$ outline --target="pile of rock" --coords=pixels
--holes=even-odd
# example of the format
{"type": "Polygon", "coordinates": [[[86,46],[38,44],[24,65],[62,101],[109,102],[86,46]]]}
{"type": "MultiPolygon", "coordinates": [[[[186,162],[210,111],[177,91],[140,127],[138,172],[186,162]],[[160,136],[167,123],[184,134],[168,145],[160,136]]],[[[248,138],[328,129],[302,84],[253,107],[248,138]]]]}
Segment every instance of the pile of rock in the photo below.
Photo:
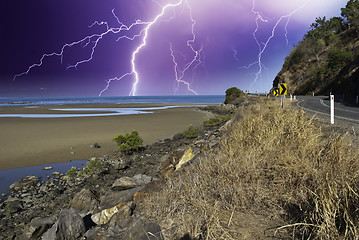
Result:
{"type": "Polygon", "coordinates": [[[194,140],[180,139],[159,141],[151,146],[147,146],[143,151],[129,156],[113,157],[105,156],[100,159],[105,167],[101,171],[88,175],[69,178],[57,172],[52,173],[54,177],[43,183],[36,176],[28,176],[11,185],[11,194],[7,200],[0,204],[0,239],[44,239],[48,240],[69,239],[163,239],[160,228],[157,224],[144,219],[138,207],[143,199],[154,192],[159,191],[168,178],[184,167],[197,161],[208,151],[216,151],[220,141],[220,130],[206,131],[202,137],[194,140]]]}

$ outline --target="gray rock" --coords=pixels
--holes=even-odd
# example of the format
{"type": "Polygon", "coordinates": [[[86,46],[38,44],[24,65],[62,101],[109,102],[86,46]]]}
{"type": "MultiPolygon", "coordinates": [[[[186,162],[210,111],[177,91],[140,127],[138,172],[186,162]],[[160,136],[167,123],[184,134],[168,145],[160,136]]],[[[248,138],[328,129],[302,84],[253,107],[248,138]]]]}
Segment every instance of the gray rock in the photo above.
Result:
{"type": "Polygon", "coordinates": [[[36,186],[40,179],[35,176],[28,176],[24,178],[23,178],[16,182],[10,185],[10,191],[13,192],[22,192],[24,189],[25,191],[28,189],[33,186],[33,187],[36,186]]]}
{"type": "Polygon", "coordinates": [[[138,174],[131,178],[129,177],[123,177],[119,179],[116,180],[112,186],[112,189],[115,190],[124,190],[133,188],[137,186],[141,186],[146,184],[152,181],[152,177],[146,175],[138,174]]]}
{"type": "Polygon", "coordinates": [[[57,218],[56,216],[50,216],[46,217],[36,217],[31,220],[30,225],[30,226],[35,227],[40,227],[46,225],[52,225],[56,222],[57,218]]]}
{"type": "Polygon", "coordinates": [[[136,221],[134,225],[133,225],[127,230],[123,239],[132,240],[164,240],[161,230],[160,226],[156,223],[150,222],[144,219],[139,219],[141,220],[136,221]]]}
{"type": "Polygon", "coordinates": [[[119,179],[118,179],[113,183],[112,188],[114,190],[119,190],[117,191],[124,190],[133,188],[139,185],[137,183],[133,178],[128,177],[123,177],[119,179]]]}
{"type": "Polygon", "coordinates": [[[108,238],[107,230],[106,232],[105,229],[102,228],[97,226],[98,227],[95,227],[86,232],[85,236],[87,240],[107,240],[108,238]]]}
{"type": "Polygon", "coordinates": [[[60,213],[58,219],[52,227],[42,236],[42,240],[68,240],[77,239],[83,234],[87,231],[86,230],[84,222],[82,218],[76,210],[72,209],[63,209],[60,213]]]}
{"type": "Polygon", "coordinates": [[[139,184],[137,185],[144,185],[152,181],[152,177],[146,175],[140,174],[136,175],[132,178],[139,184]]]}
{"type": "Polygon", "coordinates": [[[97,143],[92,144],[90,147],[93,148],[101,148],[101,146],[97,143]]]}
{"type": "Polygon", "coordinates": [[[114,169],[118,170],[122,170],[126,169],[131,165],[131,161],[129,160],[122,160],[121,158],[121,160],[114,162],[114,169]]]}
{"type": "Polygon", "coordinates": [[[5,202],[6,205],[5,206],[6,214],[13,214],[18,212],[23,209],[22,202],[17,198],[8,198],[5,202]]]}
{"type": "Polygon", "coordinates": [[[25,230],[21,236],[20,239],[38,239],[53,225],[56,221],[56,216],[52,216],[50,217],[44,217],[46,218],[37,217],[33,218],[30,223],[30,226],[27,228],[25,230]]]}
{"type": "Polygon", "coordinates": [[[105,195],[100,198],[100,209],[102,210],[111,208],[121,203],[129,202],[133,200],[133,198],[134,194],[142,189],[142,187],[136,187],[134,188],[122,191],[114,191],[110,190],[105,193],[105,195]]]}
{"type": "Polygon", "coordinates": [[[71,208],[83,211],[90,211],[98,207],[99,205],[99,201],[95,194],[91,191],[88,189],[85,188],[80,191],[81,192],[76,193],[71,201],[70,200],[69,207],[71,208]]]}
{"type": "Polygon", "coordinates": [[[162,156],[159,161],[160,163],[164,163],[167,159],[168,161],[168,158],[171,156],[169,154],[165,154],[167,155],[162,156]]]}

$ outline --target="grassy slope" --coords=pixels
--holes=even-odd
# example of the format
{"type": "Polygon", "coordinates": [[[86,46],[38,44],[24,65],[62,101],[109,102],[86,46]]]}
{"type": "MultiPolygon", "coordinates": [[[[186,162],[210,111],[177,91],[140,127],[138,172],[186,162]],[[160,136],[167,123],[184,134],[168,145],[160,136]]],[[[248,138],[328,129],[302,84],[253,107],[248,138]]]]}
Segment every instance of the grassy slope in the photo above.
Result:
{"type": "Polygon", "coordinates": [[[288,238],[331,239],[345,238],[350,239],[358,238],[359,175],[359,153],[345,136],[331,135],[324,134],[314,119],[308,119],[303,111],[287,106],[284,110],[270,100],[241,109],[233,122],[223,134],[221,145],[217,153],[209,153],[197,164],[187,168],[180,174],[167,181],[167,185],[160,193],[153,195],[144,202],[144,210],[146,215],[161,224],[166,239],[178,239],[186,234],[194,239],[261,239],[272,236],[288,238]]]}

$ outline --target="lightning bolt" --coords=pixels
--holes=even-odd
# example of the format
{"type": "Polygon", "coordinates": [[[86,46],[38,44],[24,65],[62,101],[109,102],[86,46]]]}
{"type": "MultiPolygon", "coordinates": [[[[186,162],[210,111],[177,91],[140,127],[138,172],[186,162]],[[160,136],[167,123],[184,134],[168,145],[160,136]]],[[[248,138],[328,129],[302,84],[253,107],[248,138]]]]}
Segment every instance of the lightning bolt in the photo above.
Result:
{"type": "MultiPolygon", "coordinates": [[[[77,45],[84,44],[84,48],[88,46],[92,41],[93,45],[92,50],[88,58],[78,62],[76,64],[67,66],[67,69],[72,68],[77,68],[81,64],[86,63],[92,60],[96,48],[100,40],[106,35],[110,33],[119,34],[124,31],[130,31],[134,26],[141,25],[148,25],[149,23],[138,20],[129,26],[128,26],[120,22],[121,26],[116,28],[110,28],[107,22],[100,22],[96,21],[91,25],[89,26],[90,28],[96,25],[98,26],[105,25],[106,27],[106,31],[100,34],[94,34],[87,36],[80,40],[73,42],[64,44],[61,49],[60,52],[56,52],[44,54],[41,56],[39,63],[36,63],[28,67],[27,71],[21,73],[14,76],[13,80],[24,75],[27,75],[33,68],[42,66],[44,59],[53,56],[57,56],[61,58],[61,65],[63,62],[64,53],[66,49],[77,45]]],[[[141,35],[135,35],[131,38],[126,36],[121,37],[118,39],[124,38],[133,39],[141,35]]],[[[114,10],[112,12],[115,17],[114,10]]]]}
{"type": "MultiPolygon", "coordinates": [[[[266,40],[266,41],[261,43],[257,38],[257,34],[260,29],[260,22],[264,23],[268,23],[269,19],[265,18],[261,12],[255,10],[255,6],[256,0],[253,0],[251,12],[256,16],[255,19],[256,27],[252,34],[253,37],[258,47],[257,61],[252,63],[247,66],[240,67],[240,69],[249,69],[257,64],[259,70],[255,74],[255,78],[251,84],[250,89],[261,77],[263,69],[267,69],[262,62],[262,57],[268,47],[269,44],[275,35],[277,29],[279,24],[286,18],[286,23],[284,27],[285,34],[286,46],[288,45],[288,32],[287,28],[290,22],[291,17],[297,12],[306,6],[309,0],[304,3],[303,5],[286,15],[281,16],[276,22],[271,31],[270,36],[266,40]]],[[[234,57],[237,62],[238,60],[238,56],[237,58],[238,52],[233,48],[234,53],[234,57]]]]}
{"type": "Polygon", "coordinates": [[[187,63],[185,65],[182,70],[179,69],[179,65],[176,59],[173,48],[172,43],[170,43],[170,51],[173,63],[174,63],[174,70],[177,83],[177,86],[174,93],[176,95],[179,89],[181,83],[185,85],[186,85],[188,91],[192,92],[196,95],[198,95],[198,93],[192,89],[191,88],[189,82],[183,80],[187,71],[192,68],[193,73],[200,65],[204,66],[204,62],[201,59],[201,54],[203,50],[203,45],[199,50],[195,50],[193,46],[196,40],[195,28],[196,22],[193,17],[192,12],[192,10],[188,2],[189,1],[186,1],[186,5],[189,10],[189,13],[190,19],[192,23],[191,28],[192,39],[189,39],[186,43],[188,48],[192,51],[193,55],[193,58],[187,63]]]}
{"type": "Polygon", "coordinates": [[[184,71],[180,71],[178,65],[177,61],[176,60],[176,56],[175,58],[173,47],[171,42],[170,44],[170,50],[172,58],[174,65],[174,70],[177,83],[177,87],[175,91],[175,95],[178,90],[180,83],[184,84],[186,85],[188,90],[196,95],[198,95],[198,93],[190,88],[190,84],[182,79],[184,75],[184,71]],[[181,72],[180,74],[178,73],[181,72]]]}
{"type": "MultiPolygon", "coordinates": [[[[37,67],[41,67],[45,59],[54,56],[60,57],[62,65],[64,56],[65,50],[74,46],[81,45],[85,48],[91,45],[91,51],[89,57],[75,63],[67,66],[66,69],[76,68],[80,65],[90,62],[94,56],[96,48],[101,40],[107,35],[112,33],[113,34],[120,35],[117,40],[125,39],[131,41],[142,36],[142,40],[131,55],[131,71],[128,72],[119,77],[116,77],[106,80],[106,86],[99,94],[100,97],[105,91],[109,89],[110,85],[113,81],[118,81],[131,76],[135,79],[129,95],[134,96],[136,95],[138,85],[140,81],[139,75],[136,64],[136,60],[141,50],[146,46],[149,33],[153,25],[162,21],[171,21],[176,15],[167,20],[160,20],[164,16],[168,9],[173,9],[185,3],[190,10],[190,15],[192,22],[192,32],[193,38],[187,42],[187,45],[195,54],[194,58],[187,64],[181,74],[176,73],[176,79],[178,84],[182,83],[186,85],[188,90],[196,95],[197,93],[191,89],[189,83],[183,80],[185,72],[189,69],[196,63],[200,62],[199,59],[202,49],[196,51],[192,45],[196,39],[194,32],[195,21],[193,19],[191,9],[187,0],[179,0],[174,3],[170,3],[163,6],[154,0],[153,1],[162,8],[159,14],[154,17],[152,21],[145,22],[138,20],[129,25],[123,24],[116,15],[114,10],[111,11],[113,15],[120,27],[110,27],[107,22],[95,21],[92,25],[88,26],[91,28],[95,26],[105,26],[105,30],[102,33],[89,35],[77,41],[64,44],[59,52],[55,52],[43,54],[39,62],[29,66],[26,71],[14,76],[13,81],[15,79],[29,74],[32,69],[37,67]],[[139,25],[145,26],[136,34],[131,35],[125,34],[129,32],[136,26],[141,26],[139,25]],[[120,34],[125,33],[124,35],[120,34]]],[[[173,53],[171,58],[174,58],[173,53]]],[[[176,71],[179,68],[175,67],[176,71]]],[[[196,66],[193,68],[197,68],[197,64],[196,66]]],[[[175,59],[172,61],[176,62],[175,59]]]]}

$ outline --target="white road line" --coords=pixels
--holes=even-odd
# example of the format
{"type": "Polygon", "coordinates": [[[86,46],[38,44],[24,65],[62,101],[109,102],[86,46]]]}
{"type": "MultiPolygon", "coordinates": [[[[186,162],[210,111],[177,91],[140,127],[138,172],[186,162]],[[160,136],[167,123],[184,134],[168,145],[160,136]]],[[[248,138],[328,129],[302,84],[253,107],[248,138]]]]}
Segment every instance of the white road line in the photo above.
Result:
{"type": "Polygon", "coordinates": [[[331,107],[328,105],[326,105],[322,99],[319,99],[321,104],[326,107],[331,107]]]}
{"type": "MultiPolygon", "coordinates": [[[[349,112],[357,114],[359,114],[359,112],[349,110],[340,108],[338,107],[336,107],[335,110],[337,110],[349,112]]],[[[326,107],[330,108],[330,106],[326,104],[325,104],[323,100],[318,98],[319,99],[321,104],[326,107]]]]}
{"type": "MultiPolygon", "coordinates": [[[[321,112],[313,110],[300,106],[299,103],[304,102],[304,100],[299,100],[296,105],[304,110],[312,112],[319,114],[325,115],[330,117],[330,114],[328,114],[321,112]]],[[[359,123],[359,120],[348,118],[343,117],[335,115],[335,118],[340,119],[342,119],[348,121],[352,121],[358,123],[359,123]]]]}

